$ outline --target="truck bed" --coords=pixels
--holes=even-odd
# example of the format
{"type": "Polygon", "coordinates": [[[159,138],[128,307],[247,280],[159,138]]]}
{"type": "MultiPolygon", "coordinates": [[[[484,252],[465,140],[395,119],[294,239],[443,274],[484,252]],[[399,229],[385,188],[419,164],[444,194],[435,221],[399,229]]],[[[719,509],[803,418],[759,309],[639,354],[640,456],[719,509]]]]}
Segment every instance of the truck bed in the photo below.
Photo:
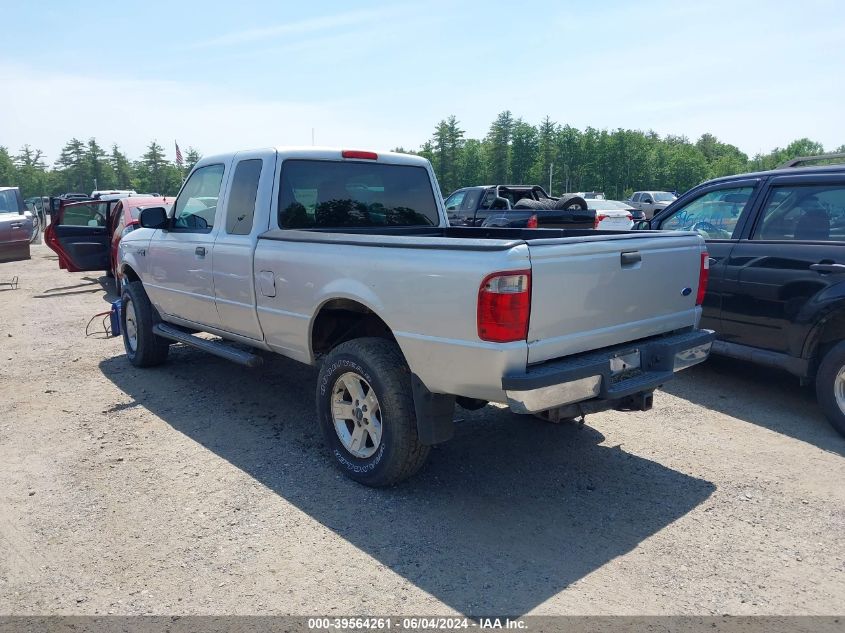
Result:
{"type": "Polygon", "coordinates": [[[303,360],[312,360],[300,341],[307,340],[309,319],[328,297],[340,295],[360,300],[389,326],[413,367],[431,390],[502,402],[502,388],[490,389],[498,376],[523,372],[533,364],[696,326],[700,311],[695,302],[703,240],[693,233],[458,227],[382,228],[327,230],[272,230],[261,234],[256,248],[255,275],[270,269],[284,282],[284,309],[277,298],[259,297],[258,312],[270,345],[303,360]],[[490,272],[531,269],[531,308],[527,340],[503,344],[480,341],[475,320],[480,283],[490,272]],[[397,248],[420,252],[397,257],[397,248]],[[308,260],[307,269],[296,265],[308,260]],[[628,265],[626,257],[639,258],[628,265]]]}

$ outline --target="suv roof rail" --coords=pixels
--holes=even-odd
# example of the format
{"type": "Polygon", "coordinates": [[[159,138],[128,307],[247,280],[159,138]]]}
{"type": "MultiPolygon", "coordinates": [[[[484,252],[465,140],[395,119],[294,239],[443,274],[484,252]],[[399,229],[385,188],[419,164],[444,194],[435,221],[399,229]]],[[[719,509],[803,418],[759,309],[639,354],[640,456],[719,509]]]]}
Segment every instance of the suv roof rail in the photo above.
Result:
{"type": "Polygon", "coordinates": [[[845,159],[845,153],[829,153],[814,156],[800,157],[792,159],[782,164],[777,168],[787,168],[798,167],[805,163],[831,159],[845,159]]]}

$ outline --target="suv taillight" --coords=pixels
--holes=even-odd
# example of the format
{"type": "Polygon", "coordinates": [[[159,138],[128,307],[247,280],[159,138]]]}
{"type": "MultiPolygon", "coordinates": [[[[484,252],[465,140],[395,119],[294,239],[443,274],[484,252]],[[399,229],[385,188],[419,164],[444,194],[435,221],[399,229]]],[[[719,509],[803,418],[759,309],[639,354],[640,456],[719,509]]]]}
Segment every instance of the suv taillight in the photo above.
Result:
{"type": "Polygon", "coordinates": [[[709,254],[706,252],[701,253],[700,268],[699,281],[696,301],[696,305],[702,305],[705,296],[709,278],[709,254]]]}
{"type": "Polygon", "coordinates": [[[530,309],[530,290],[531,270],[520,270],[493,273],[484,279],[479,287],[477,314],[477,329],[479,338],[485,341],[496,342],[509,342],[526,339],[528,332],[530,309]]]}

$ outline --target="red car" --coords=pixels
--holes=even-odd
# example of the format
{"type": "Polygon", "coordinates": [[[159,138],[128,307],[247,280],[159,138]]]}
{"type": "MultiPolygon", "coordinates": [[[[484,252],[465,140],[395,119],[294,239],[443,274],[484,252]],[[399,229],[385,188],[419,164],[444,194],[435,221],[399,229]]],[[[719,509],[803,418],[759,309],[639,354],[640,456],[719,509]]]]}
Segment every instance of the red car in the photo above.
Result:
{"type": "Polygon", "coordinates": [[[145,207],[167,206],[173,203],[174,197],[131,196],[122,199],[106,201],[92,200],[73,202],[62,202],[44,233],[45,243],[58,255],[60,268],[73,272],[88,270],[103,270],[116,277],[118,248],[119,241],[125,234],[139,227],[138,217],[145,207]],[[85,240],[74,240],[74,235],[85,234],[85,240]],[[102,246],[110,243],[110,248],[104,251],[102,246]],[[103,228],[92,232],[91,227],[103,228]],[[60,245],[60,238],[71,238],[65,240],[60,245]]]}

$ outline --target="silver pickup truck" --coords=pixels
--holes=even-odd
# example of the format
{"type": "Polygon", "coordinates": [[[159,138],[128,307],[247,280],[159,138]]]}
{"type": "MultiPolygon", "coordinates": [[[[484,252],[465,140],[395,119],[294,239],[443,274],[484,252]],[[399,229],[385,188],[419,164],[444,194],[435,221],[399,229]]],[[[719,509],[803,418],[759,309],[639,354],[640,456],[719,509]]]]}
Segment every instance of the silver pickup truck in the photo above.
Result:
{"type": "MultiPolygon", "coordinates": [[[[206,157],[195,166],[171,208],[155,207],[141,211],[140,228],[124,235],[119,245],[119,279],[122,286],[122,329],[127,357],[140,368],[165,362],[171,342],[191,345],[252,367],[261,363],[253,347],[321,367],[315,393],[319,423],[338,467],[356,481],[375,486],[392,484],[417,472],[433,445],[451,438],[455,403],[471,410],[489,402],[506,403],[513,411],[556,420],[611,408],[649,409],[654,389],[672,378],[674,372],[707,359],[714,333],[697,329],[709,263],[702,238],[690,233],[450,227],[430,163],[419,157],[392,153],[278,148],[206,157]],[[203,331],[220,339],[196,336],[203,331]]],[[[65,233],[58,225],[55,239],[68,258],[100,248],[77,226],[65,233]]]]}

